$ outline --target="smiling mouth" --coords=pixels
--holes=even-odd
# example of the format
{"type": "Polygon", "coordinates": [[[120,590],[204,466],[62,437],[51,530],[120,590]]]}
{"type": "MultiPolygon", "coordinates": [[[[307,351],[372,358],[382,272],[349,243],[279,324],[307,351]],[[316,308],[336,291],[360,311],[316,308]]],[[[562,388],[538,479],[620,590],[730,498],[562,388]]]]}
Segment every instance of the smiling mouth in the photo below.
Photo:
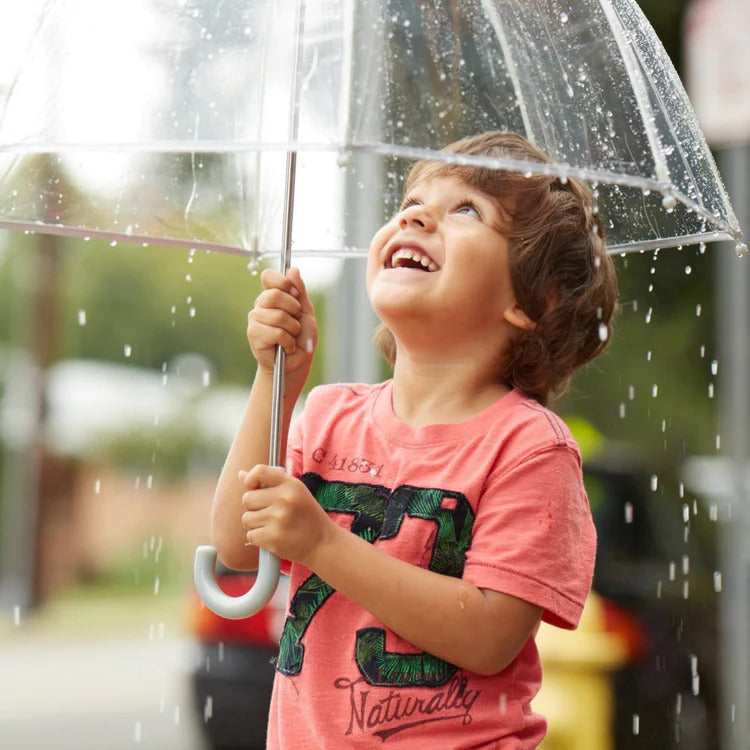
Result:
{"type": "Polygon", "coordinates": [[[424,252],[418,248],[414,247],[399,247],[391,255],[386,264],[386,268],[395,269],[414,269],[429,272],[433,272],[439,270],[438,265],[424,252]]]}

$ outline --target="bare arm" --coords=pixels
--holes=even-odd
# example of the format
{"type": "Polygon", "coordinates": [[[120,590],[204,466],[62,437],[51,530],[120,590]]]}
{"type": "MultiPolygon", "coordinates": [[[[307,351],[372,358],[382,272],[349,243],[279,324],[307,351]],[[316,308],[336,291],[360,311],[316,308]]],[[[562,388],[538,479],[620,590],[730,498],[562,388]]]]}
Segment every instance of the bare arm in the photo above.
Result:
{"type": "Polygon", "coordinates": [[[242,517],[250,539],[266,549],[307,566],[339,592],[364,608],[397,634],[418,648],[459,666],[481,674],[494,674],[506,667],[516,656],[540,620],[542,608],[511,596],[479,588],[468,582],[424,569],[390,556],[331,520],[302,483],[272,467],[258,466],[242,478],[248,491],[242,497],[247,512],[242,517]]]}
{"type": "Polygon", "coordinates": [[[279,343],[286,352],[284,397],[281,431],[280,455],[285,456],[288,430],[293,410],[309,373],[317,336],[315,314],[298,270],[292,267],[286,277],[271,269],[264,272],[261,278],[264,288],[248,317],[247,336],[258,366],[248,402],[218,481],[214,497],[211,516],[211,539],[224,563],[233,569],[248,570],[257,569],[258,548],[246,544],[246,531],[241,524],[243,487],[238,472],[248,470],[257,464],[270,463],[269,452],[275,348],[279,343]]]}

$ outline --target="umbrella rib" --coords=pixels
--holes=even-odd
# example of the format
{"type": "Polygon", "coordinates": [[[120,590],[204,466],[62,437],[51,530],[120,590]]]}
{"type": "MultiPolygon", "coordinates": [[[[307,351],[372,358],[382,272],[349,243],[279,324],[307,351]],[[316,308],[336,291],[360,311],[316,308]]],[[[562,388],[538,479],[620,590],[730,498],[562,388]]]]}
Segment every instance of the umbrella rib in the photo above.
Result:
{"type": "Polygon", "coordinates": [[[633,91],[644,128],[651,149],[657,180],[671,187],[672,182],[667,164],[663,154],[661,145],[653,123],[653,111],[648,96],[645,83],[635,57],[627,39],[623,36],[621,19],[613,5],[612,0],[600,0],[600,6],[607,20],[625,65],[625,69],[631,82],[633,91]]]}
{"type": "Polygon", "coordinates": [[[532,141],[536,140],[531,122],[526,105],[525,99],[522,96],[522,90],[518,73],[504,29],[494,4],[488,0],[482,0],[482,5],[492,25],[503,53],[507,66],[508,74],[512,82],[514,90],[518,94],[517,99],[520,111],[527,137],[532,141]]]}

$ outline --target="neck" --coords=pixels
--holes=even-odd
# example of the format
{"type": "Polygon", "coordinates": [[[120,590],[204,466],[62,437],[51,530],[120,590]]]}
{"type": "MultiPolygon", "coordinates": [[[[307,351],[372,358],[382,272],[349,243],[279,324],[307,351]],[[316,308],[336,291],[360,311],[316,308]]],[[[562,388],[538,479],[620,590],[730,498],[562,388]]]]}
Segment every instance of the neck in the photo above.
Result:
{"type": "Polygon", "coordinates": [[[401,421],[414,427],[430,424],[451,423],[463,421],[480,412],[510,391],[499,379],[494,365],[475,357],[456,355],[416,356],[412,353],[399,349],[394,369],[393,409],[396,415],[401,421]]]}

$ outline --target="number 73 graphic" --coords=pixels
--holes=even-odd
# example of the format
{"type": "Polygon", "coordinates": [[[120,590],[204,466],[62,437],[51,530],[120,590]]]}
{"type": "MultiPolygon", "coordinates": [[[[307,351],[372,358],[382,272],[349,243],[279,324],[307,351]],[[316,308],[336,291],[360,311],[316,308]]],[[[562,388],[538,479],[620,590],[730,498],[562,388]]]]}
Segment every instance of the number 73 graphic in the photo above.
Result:
{"type": "MultiPolygon", "coordinates": [[[[303,475],[302,480],[325,510],[352,515],[351,531],[371,543],[379,539],[392,539],[402,532],[402,522],[406,516],[433,522],[436,526],[428,569],[435,572],[456,577],[461,577],[474,521],[474,513],[466,497],[458,492],[403,485],[392,491],[382,486],[361,483],[329,482],[313,472],[303,475]]],[[[381,686],[440,686],[450,679],[457,669],[454,665],[426,653],[392,653],[385,650],[385,629],[374,627],[356,631],[355,659],[362,676],[369,684],[381,686]]],[[[282,634],[277,668],[283,675],[299,674],[303,665],[305,648],[303,641],[308,625],[335,590],[313,573],[294,593],[282,634]]]]}

